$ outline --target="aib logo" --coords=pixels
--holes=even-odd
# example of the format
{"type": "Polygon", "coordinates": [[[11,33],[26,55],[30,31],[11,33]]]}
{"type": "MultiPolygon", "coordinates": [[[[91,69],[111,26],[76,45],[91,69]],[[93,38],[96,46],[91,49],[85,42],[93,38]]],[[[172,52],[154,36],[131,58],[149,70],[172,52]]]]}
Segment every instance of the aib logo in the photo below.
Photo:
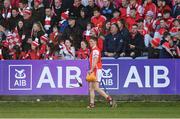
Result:
{"type": "Polygon", "coordinates": [[[9,90],[32,90],[32,65],[9,65],[9,90]]]}
{"type": "Polygon", "coordinates": [[[107,89],[114,90],[119,89],[119,64],[103,64],[102,75],[102,82],[99,84],[103,85],[104,84],[106,88],[107,89]]]}

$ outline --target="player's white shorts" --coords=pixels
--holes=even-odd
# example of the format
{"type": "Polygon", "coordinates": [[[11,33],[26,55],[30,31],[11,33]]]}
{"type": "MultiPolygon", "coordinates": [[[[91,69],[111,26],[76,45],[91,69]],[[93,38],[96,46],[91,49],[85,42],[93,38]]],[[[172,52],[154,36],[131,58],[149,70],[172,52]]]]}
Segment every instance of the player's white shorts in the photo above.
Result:
{"type": "Polygon", "coordinates": [[[96,74],[97,82],[101,82],[102,76],[102,69],[97,69],[96,74]]]}

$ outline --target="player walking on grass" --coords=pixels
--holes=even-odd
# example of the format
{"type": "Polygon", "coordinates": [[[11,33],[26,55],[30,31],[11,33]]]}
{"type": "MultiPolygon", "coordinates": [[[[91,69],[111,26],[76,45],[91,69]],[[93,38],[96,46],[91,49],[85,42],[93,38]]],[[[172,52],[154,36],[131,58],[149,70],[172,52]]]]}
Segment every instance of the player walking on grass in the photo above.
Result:
{"type": "Polygon", "coordinates": [[[98,47],[97,46],[97,38],[95,37],[91,37],[90,41],[89,42],[91,49],[90,58],[89,56],[90,64],[90,70],[88,72],[89,74],[94,73],[96,77],[96,81],[92,82],[89,82],[89,86],[90,98],[90,103],[88,107],[86,108],[93,108],[95,107],[94,103],[95,97],[95,91],[96,91],[107,100],[111,107],[113,106],[113,99],[100,88],[99,85],[101,81],[102,71],[101,53],[98,47]]]}

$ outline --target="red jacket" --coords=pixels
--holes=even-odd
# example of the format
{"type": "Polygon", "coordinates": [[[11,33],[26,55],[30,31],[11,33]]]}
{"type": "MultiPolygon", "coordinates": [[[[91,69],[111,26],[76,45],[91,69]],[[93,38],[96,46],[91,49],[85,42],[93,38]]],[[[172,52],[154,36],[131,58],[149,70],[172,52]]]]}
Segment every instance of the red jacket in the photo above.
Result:
{"type": "Polygon", "coordinates": [[[131,29],[134,23],[135,25],[136,23],[137,18],[133,18],[129,16],[129,17],[126,18],[126,22],[128,25],[128,29],[131,30],[131,29]]]}
{"type": "Polygon", "coordinates": [[[94,25],[96,27],[102,28],[106,20],[106,17],[102,15],[101,15],[98,17],[93,16],[91,19],[91,21],[94,25]]]}
{"type": "Polygon", "coordinates": [[[11,3],[12,7],[18,7],[19,5],[20,0],[11,0],[11,3]]]}
{"type": "Polygon", "coordinates": [[[112,18],[111,20],[111,24],[116,23],[122,18],[120,17],[116,18],[112,18]]]}
{"type": "Polygon", "coordinates": [[[157,8],[155,4],[153,3],[148,3],[144,9],[144,14],[145,16],[147,12],[150,11],[152,11],[155,15],[157,11],[157,8]]]}
{"type": "Polygon", "coordinates": [[[76,53],[77,54],[77,58],[82,59],[88,59],[90,52],[90,51],[87,47],[84,51],[81,47],[76,53]]]}
{"type": "Polygon", "coordinates": [[[125,19],[127,15],[127,8],[121,7],[120,6],[120,10],[119,8],[121,15],[121,17],[125,19]]]}
{"type": "Polygon", "coordinates": [[[169,28],[173,27],[172,26],[172,25],[174,18],[171,17],[167,19],[164,19],[169,28]]]}
{"type": "Polygon", "coordinates": [[[157,13],[161,13],[163,15],[164,10],[168,10],[171,11],[171,8],[167,5],[162,8],[158,7],[157,9],[157,13]]]}

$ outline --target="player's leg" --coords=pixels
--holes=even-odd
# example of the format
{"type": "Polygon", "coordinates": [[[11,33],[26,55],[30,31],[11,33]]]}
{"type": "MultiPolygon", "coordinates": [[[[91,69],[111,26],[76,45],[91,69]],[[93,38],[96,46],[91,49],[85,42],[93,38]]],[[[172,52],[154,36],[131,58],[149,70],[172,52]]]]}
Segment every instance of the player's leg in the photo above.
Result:
{"type": "Polygon", "coordinates": [[[94,85],[93,87],[93,82],[89,82],[89,89],[90,99],[90,103],[88,107],[86,108],[93,108],[94,106],[95,94],[94,85]]]}

